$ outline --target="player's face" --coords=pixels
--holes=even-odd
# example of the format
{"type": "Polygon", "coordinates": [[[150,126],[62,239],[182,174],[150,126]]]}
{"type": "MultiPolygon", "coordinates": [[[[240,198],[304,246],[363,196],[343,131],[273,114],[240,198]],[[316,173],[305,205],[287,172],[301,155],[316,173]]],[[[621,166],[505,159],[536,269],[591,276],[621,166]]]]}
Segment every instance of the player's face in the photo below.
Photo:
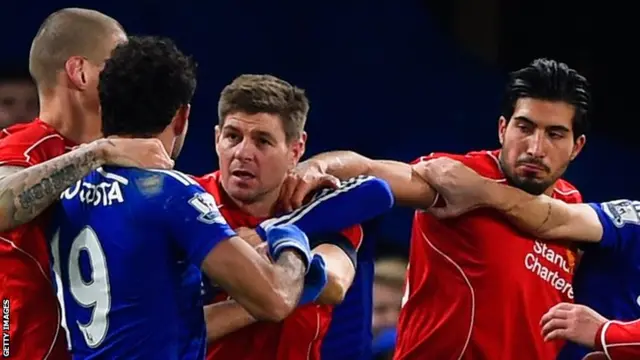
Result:
{"type": "Polygon", "coordinates": [[[84,69],[85,71],[87,84],[86,91],[86,104],[91,109],[96,109],[99,113],[99,103],[98,86],[100,73],[104,68],[106,59],[110,57],[112,51],[117,45],[127,41],[127,38],[125,33],[121,31],[117,31],[112,36],[105,38],[103,46],[99,54],[96,54],[96,59],[89,60],[84,69]]]}
{"type": "Polygon", "coordinates": [[[264,113],[250,114],[239,112],[227,115],[224,120],[223,125],[216,127],[216,150],[218,155],[222,186],[229,195],[237,201],[248,204],[255,203],[264,199],[276,199],[287,172],[296,165],[303,153],[306,135],[294,141],[287,142],[282,122],[278,115],[264,113]]]}
{"type": "Polygon", "coordinates": [[[399,289],[379,283],[375,283],[373,291],[374,295],[373,328],[374,335],[385,329],[390,329],[396,327],[401,307],[402,295],[402,291],[399,289]]]}
{"type": "Polygon", "coordinates": [[[189,119],[191,105],[183,106],[177,111],[172,123],[173,123],[174,137],[173,147],[171,151],[171,158],[176,161],[180,154],[183,147],[186,136],[188,131],[189,119]]]}
{"type": "Polygon", "coordinates": [[[584,145],[586,138],[581,136],[574,140],[574,136],[572,124],[576,109],[568,103],[542,100],[529,98],[522,98],[517,101],[512,118],[508,121],[502,116],[499,122],[499,136],[502,147],[500,162],[506,177],[514,185],[532,194],[542,194],[554,184],[556,180],[562,176],[569,164],[579,153],[584,145]]]}
{"type": "Polygon", "coordinates": [[[98,51],[91,55],[95,58],[88,58],[80,56],[74,56],[68,59],[65,68],[68,77],[73,85],[80,90],[77,94],[77,100],[81,107],[87,112],[85,116],[92,116],[99,117],[100,113],[100,107],[98,90],[99,76],[105,65],[105,61],[109,58],[112,51],[119,44],[126,41],[126,34],[120,30],[114,30],[115,32],[110,36],[106,36],[102,45],[98,51]]]}
{"type": "Polygon", "coordinates": [[[4,128],[14,124],[27,122],[32,120],[38,115],[38,97],[37,90],[34,84],[28,81],[18,81],[16,82],[8,82],[0,84],[0,128],[4,128]]]}

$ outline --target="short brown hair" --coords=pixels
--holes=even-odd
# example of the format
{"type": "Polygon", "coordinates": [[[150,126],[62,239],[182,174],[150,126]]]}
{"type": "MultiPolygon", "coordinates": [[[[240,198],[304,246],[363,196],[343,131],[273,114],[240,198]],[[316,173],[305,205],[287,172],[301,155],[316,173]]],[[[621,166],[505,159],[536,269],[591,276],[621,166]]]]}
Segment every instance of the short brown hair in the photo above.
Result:
{"type": "Polygon", "coordinates": [[[271,75],[254,75],[246,74],[238,77],[222,90],[218,106],[219,125],[223,125],[226,116],[235,112],[244,112],[249,114],[266,113],[278,115],[282,122],[287,141],[297,139],[302,135],[309,110],[309,101],[303,89],[294,86],[283,80],[271,75]]]}
{"type": "Polygon", "coordinates": [[[375,262],[375,270],[374,281],[391,287],[402,288],[404,284],[407,266],[407,261],[401,258],[390,257],[388,258],[383,258],[375,262]]]}
{"type": "Polygon", "coordinates": [[[105,60],[98,58],[105,53],[104,39],[120,31],[124,32],[122,26],[113,18],[94,10],[75,8],[66,8],[50,14],[41,25],[31,45],[29,60],[29,69],[33,78],[39,87],[53,87],[56,81],[57,73],[64,68],[66,61],[73,56],[82,56],[94,62],[101,62],[105,60]]]}

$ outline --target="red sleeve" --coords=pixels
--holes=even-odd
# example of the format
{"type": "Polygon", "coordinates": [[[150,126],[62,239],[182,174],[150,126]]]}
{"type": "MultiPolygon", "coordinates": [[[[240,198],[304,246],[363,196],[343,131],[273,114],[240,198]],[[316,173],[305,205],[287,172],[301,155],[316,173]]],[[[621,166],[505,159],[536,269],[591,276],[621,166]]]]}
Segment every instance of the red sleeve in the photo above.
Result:
{"type": "Polygon", "coordinates": [[[364,236],[363,229],[361,225],[356,225],[346,229],[341,232],[349,241],[355,250],[358,251],[362,243],[364,236]]]}
{"type": "Polygon", "coordinates": [[[629,322],[610,321],[604,324],[597,332],[595,342],[596,346],[596,350],[603,351],[610,360],[629,360],[640,359],[640,320],[629,322]]]}

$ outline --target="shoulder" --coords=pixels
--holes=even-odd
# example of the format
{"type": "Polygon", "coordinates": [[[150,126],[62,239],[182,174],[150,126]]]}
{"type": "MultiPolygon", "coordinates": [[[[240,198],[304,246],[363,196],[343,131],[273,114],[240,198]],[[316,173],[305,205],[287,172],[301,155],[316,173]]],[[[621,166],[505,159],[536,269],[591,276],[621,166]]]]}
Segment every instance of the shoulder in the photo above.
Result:
{"type": "Polygon", "coordinates": [[[217,189],[219,176],[219,171],[215,171],[201,176],[192,176],[192,179],[196,182],[206,190],[211,193],[217,189]]]}
{"type": "Polygon", "coordinates": [[[128,193],[136,196],[140,196],[147,200],[158,201],[169,201],[174,198],[178,197],[183,198],[187,196],[192,196],[205,192],[200,185],[190,176],[176,170],[169,170],[147,169],[115,167],[104,167],[94,172],[103,178],[107,178],[113,180],[121,180],[120,182],[126,182],[128,193]]]}
{"type": "Polygon", "coordinates": [[[35,121],[25,124],[19,124],[0,131],[0,164],[25,166],[37,164],[63,154],[72,149],[66,145],[65,139],[52,128],[39,121],[35,121]]]}
{"type": "Polygon", "coordinates": [[[567,181],[563,179],[558,179],[554,187],[554,197],[569,203],[581,203],[583,200],[581,194],[576,187],[567,181]]]}
{"type": "MultiPolygon", "coordinates": [[[[589,204],[600,215],[606,215],[604,220],[607,220],[619,228],[620,228],[627,224],[640,225],[640,201],[635,201],[624,199],[616,200],[610,201],[600,204],[593,203],[589,204]]],[[[602,221],[603,216],[600,216],[602,221]]]]}
{"type": "Polygon", "coordinates": [[[422,156],[414,161],[413,163],[444,157],[459,161],[471,168],[483,176],[500,181],[504,181],[505,179],[500,167],[499,156],[499,151],[497,150],[492,151],[483,150],[479,151],[474,151],[464,154],[454,154],[442,152],[435,152],[425,156],[422,156]]]}
{"type": "Polygon", "coordinates": [[[167,185],[171,185],[179,187],[190,187],[194,186],[200,188],[201,188],[200,184],[192,177],[179,171],[175,170],[146,169],[132,169],[133,176],[137,179],[141,179],[154,178],[162,179],[167,185]]]}

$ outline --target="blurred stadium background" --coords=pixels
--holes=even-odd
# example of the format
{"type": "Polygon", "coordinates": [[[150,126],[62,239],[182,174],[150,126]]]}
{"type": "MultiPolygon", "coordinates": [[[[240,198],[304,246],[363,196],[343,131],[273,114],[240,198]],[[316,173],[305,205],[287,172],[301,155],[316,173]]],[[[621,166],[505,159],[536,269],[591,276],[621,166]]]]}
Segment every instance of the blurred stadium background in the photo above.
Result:
{"type": "MultiPolygon", "coordinates": [[[[310,135],[307,155],[330,149],[352,149],[372,157],[410,160],[433,151],[465,152],[474,149],[497,147],[497,124],[506,72],[524,66],[535,57],[550,57],[567,63],[588,77],[594,97],[593,127],[585,150],[565,176],[581,190],[586,200],[603,200],[621,197],[640,198],[635,169],[638,148],[635,103],[637,94],[633,11],[627,11],[620,2],[594,3],[554,0],[506,0],[374,1],[352,0],[322,2],[280,1],[153,1],[149,0],[85,1],[3,1],[0,7],[0,73],[4,82],[26,67],[30,43],[43,19],[55,9],[72,6],[94,8],[118,19],[130,34],[168,35],[199,62],[199,82],[193,106],[190,133],[177,168],[189,173],[202,174],[217,168],[213,144],[213,127],[217,120],[217,97],[223,86],[242,73],[272,73],[308,90],[312,105],[307,130],[310,135]]],[[[380,231],[375,234],[381,255],[404,254],[408,245],[411,211],[399,209],[380,220],[380,231]]]]}

